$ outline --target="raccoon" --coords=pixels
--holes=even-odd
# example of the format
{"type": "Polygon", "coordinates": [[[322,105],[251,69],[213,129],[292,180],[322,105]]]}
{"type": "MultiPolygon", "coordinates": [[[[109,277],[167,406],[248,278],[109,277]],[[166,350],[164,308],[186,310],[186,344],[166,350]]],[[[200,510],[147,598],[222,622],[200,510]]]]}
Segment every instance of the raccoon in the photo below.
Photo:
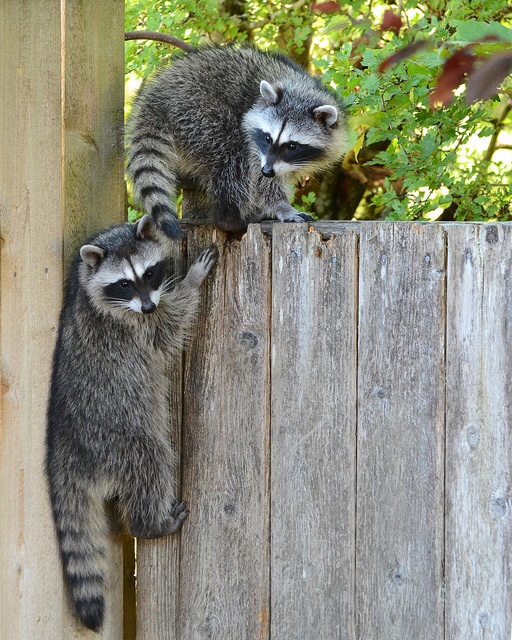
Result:
{"type": "Polygon", "coordinates": [[[249,223],[269,219],[277,219],[283,222],[299,222],[313,219],[309,215],[298,212],[289,203],[288,194],[297,180],[327,168],[336,162],[346,150],[347,136],[342,105],[334,94],[322,87],[321,83],[283,55],[264,52],[252,48],[206,47],[184,55],[144,84],[134,101],[132,113],[127,125],[127,173],[133,184],[135,198],[170,237],[179,237],[180,230],[172,203],[177,187],[193,188],[204,192],[215,226],[228,231],[244,230],[249,223]]]}
{"type": "Polygon", "coordinates": [[[104,612],[104,581],[107,526],[105,501],[115,499],[120,514],[133,536],[148,538],[163,536],[178,530],[187,514],[185,507],[176,497],[175,455],[168,440],[167,378],[165,373],[169,355],[182,347],[192,328],[199,304],[199,288],[217,259],[215,247],[208,248],[190,268],[185,278],[173,288],[169,270],[170,239],[158,230],[151,217],[146,215],[138,223],[117,225],[98,233],[83,246],[72,267],[65,296],[55,351],[47,417],[46,466],[51,502],[63,567],[76,613],[86,627],[98,632],[102,624],[104,612]]]}

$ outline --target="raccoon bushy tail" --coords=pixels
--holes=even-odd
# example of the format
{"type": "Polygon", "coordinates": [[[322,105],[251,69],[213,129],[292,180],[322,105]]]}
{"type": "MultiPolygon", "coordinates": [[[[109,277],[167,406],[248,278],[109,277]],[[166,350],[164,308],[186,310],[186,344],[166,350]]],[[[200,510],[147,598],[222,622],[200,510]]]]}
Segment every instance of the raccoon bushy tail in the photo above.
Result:
{"type": "Polygon", "coordinates": [[[155,133],[154,127],[146,127],[135,119],[134,134],[129,135],[127,154],[128,159],[127,173],[133,184],[134,196],[136,200],[152,217],[159,228],[168,236],[172,238],[181,238],[182,232],[173,205],[173,199],[175,195],[176,183],[173,171],[169,167],[167,159],[172,149],[172,142],[166,138],[164,133],[155,133]]]}
{"type": "Polygon", "coordinates": [[[107,522],[102,501],[82,492],[68,491],[65,496],[52,492],[52,504],[63,569],[66,576],[70,594],[76,614],[86,627],[96,632],[102,627],[105,609],[104,588],[106,566],[107,522]]]}

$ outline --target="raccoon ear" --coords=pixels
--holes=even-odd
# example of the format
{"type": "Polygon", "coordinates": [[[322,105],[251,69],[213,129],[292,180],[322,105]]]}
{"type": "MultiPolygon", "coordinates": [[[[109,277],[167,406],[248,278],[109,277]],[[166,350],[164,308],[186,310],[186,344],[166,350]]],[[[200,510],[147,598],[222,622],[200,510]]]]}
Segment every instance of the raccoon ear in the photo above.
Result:
{"type": "Polygon", "coordinates": [[[142,239],[157,239],[157,233],[154,221],[152,217],[148,214],[145,214],[136,224],[135,232],[136,236],[142,239]]]}
{"type": "Polygon", "coordinates": [[[277,105],[280,101],[282,97],[282,93],[280,90],[276,90],[271,84],[264,80],[260,82],[260,93],[265,102],[268,106],[273,106],[277,105]]]}
{"type": "Polygon", "coordinates": [[[338,117],[338,111],[334,106],[330,105],[323,105],[318,107],[313,110],[313,114],[316,120],[323,123],[327,126],[331,126],[337,121],[338,117]]]}
{"type": "Polygon", "coordinates": [[[80,256],[84,262],[92,267],[96,267],[104,258],[106,254],[104,250],[99,247],[92,245],[83,245],[80,250],[80,256]]]}

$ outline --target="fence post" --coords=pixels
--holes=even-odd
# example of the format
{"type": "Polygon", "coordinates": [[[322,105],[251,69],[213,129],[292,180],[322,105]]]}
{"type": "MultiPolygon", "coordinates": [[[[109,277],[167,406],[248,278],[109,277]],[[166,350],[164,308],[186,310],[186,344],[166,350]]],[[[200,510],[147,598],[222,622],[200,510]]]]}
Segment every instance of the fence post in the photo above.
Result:
{"type": "MultiPolygon", "coordinates": [[[[0,638],[7,640],[28,640],[34,638],[67,639],[93,637],[70,617],[60,568],[43,469],[46,407],[51,358],[62,298],[63,276],[72,254],[87,233],[124,216],[124,193],[120,137],[123,109],[123,28],[124,4],[119,0],[66,0],[28,0],[22,3],[3,2],[0,9],[0,51],[3,85],[0,110],[2,145],[1,231],[2,235],[1,276],[2,308],[2,436],[0,446],[0,562],[2,577],[0,584],[0,638]]],[[[120,541],[114,543],[110,562],[108,611],[102,639],[115,640],[123,638],[122,549],[120,541]]]]}

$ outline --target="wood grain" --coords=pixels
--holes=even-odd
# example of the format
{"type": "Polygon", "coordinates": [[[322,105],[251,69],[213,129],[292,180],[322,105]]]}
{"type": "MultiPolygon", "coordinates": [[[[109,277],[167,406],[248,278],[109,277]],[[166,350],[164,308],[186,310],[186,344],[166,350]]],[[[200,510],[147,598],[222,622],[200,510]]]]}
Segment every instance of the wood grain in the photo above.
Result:
{"type": "MultiPolygon", "coordinates": [[[[92,191],[83,187],[95,169],[92,155],[80,169],[80,184],[73,186],[76,214],[66,218],[69,182],[63,179],[69,168],[71,146],[64,145],[63,99],[64,77],[75,77],[87,68],[90,77],[101,75],[106,83],[110,59],[116,58],[120,75],[123,63],[123,3],[93,2],[90,10],[113,31],[102,45],[89,19],[68,24],[74,9],[86,3],[67,1],[63,18],[61,0],[18,2],[0,4],[0,44],[3,86],[0,113],[2,143],[1,174],[1,213],[2,235],[1,273],[2,381],[2,425],[0,451],[0,567],[0,637],[5,640],[99,638],[120,640],[123,630],[121,542],[114,542],[109,551],[108,608],[104,631],[100,636],[84,631],[70,614],[60,567],[43,470],[46,408],[51,359],[62,298],[64,263],[62,247],[67,238],[80,236],[96,211],[107,211],[110,222],[121,218],[125,207],[118,149],[103,163],[92,191]],[[75,52],[67,50],[61,27],[86,31],[82,37],[88,41],[88,49],[75,52]]],[[[80,100],[73,108],[96,123],[97,145],[101,147],[105,130],[121,124],[84,85],[80,95],[67,94],[64,103],[80,100]]],[[[122,110],[123,92],[122,75],[111,82],[109,101],[122,110]]]]}
{"type": "Polygon", "coordinates": [[[512,626],[512,532],[511,499],[512,439],[510,433],[512,421],[512,335],[509,326],[512,315],[512,228],[509,224],[448,226],[448,257],[447,399],[446,476],[446,637],[452,640],[509,640],[512,626]]]}
{"type": "Polygon", "coordinates": [[[63,604],[60,571],[54,551],[54,532],[47,502],[43,471],[45,415],[51,353],[61,301],[62,271],[60,244],[62,231],[61,212],[61,151],[60,2],[31,2],[27,11],[22,3],[2,3],[0,19],[0,43],[4,100],[0,110],[2,145],[2,189],[2,250],[1,263],[2,319],[2,386],[3,390],[0,480],[0,529],[2,578],[0,582],[0,637],[11,640],[41,637],[61,637],[63,604]],[[20,36],[21,32],[31,34],[33,40],[29,48],[20,36]],[[44,41],[35,34],[45,32],[44,41]]]}
{"type": "Polygon", "coordinates": [[[281,639],[326,638],[340,640],[351,640],[354,636],[355,479],[357,299],[357,235],[351,230],[324,241],[319,233],[309,231],[307,225],[286,225],[273,226],[271,410],[271,558],[272,576],[271,637],[281,639]]]}
{"type": "MultiPolygon", "coordinates": [[[[179,592],[180,533],[154,540],[137,540],[137,640],[152,640],[156,638],[165,638],[165,640],[179,640],[177,633],[177,611],[179,592]]],[[[181,461],[181,448],[183,401],[183,356],[179,355],[169,364],[169,433],[178,461],[181,461]]],[[[184,243],[175,242],[171,256],[172,272],[182,277],[186,274],[186,247],[184,243]]],[[[181,463],[177,468],[177,495],[181,496],[181,463]]]]}
{"type": "Polygon", "coordinates": [[[125,191],[123,175],[124,63],[124,0],[65,0],[64,54],[64,179],[65,183],[64,200],[65,224],[64,249],[64,261],[66,268],[74,253],[88,235],[108,225],[125,220],[125,191]]]}
{"type": "Polygon", "coordinates": [[[440,226],[405,223],[363,224],[361,230],[359,296],[357,498],[357,554],[356,561],[357,637],[369,640],[402,640],[406,639],[439,640],[443,639],[443,487],[445,288],[445,238],[440,226]]]}
{"type": "MultiPolygon", "coordinates": [[[[191,514],[183,528],[181,541],[180,578],[179,639],[268,638],[269,596],[268,534],[269,502],[268,492],[269,362],[270,267],[268,242],[262,235],[258,225],[253,225],[241,241],[227,243],[224,234],[216,232],[217,243],[221,252],[219,262],[204,287],[204,301],[193,343],[186,357],[183,451],[184,496],[191,514]]],[[[189,257],[191,261],[210,242],[211,232],[198,230],[189,237],[189,257]]]]}

